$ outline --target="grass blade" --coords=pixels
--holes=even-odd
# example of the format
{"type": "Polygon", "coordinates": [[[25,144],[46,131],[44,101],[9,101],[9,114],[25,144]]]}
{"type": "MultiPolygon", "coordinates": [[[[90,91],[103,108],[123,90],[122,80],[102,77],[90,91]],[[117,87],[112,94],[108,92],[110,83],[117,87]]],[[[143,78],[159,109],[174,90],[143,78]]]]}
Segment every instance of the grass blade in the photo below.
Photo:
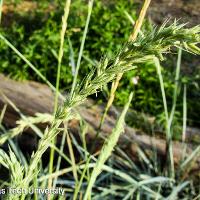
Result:
{"type": "Polygon", "coordinates": [[[116,145],[120,135],[123,131],[124,123],[125,116],[131,101],[133,96],[133,93],[131,93],[129,97],[129,101],[128,102],[125,106],[123,111],[116,124],[116,126],[113,130],[111,134],[107,140],[104,144],[101,151],[100,155],[95,167],[92,172],[87,188],[84,198],[84,200],[87,200],[90,195],[91,191],[97,177],[101,172],[102,168],[104,164],[111,154],[115,146],[116,145]]]}
{"type": "Polygon", "coordinates": [[[176,107],[178,93],[178,89],[179,83],[178,84],[180,73],[181,61],[182,53],[182,49],[180,48],[178,52],[178,56],[176,69],[175,84],[174,92],[173,96],[173,100],[172,109],[170,114],[169,123],[169,127],[171,127],[175,111],[176,107]]]}

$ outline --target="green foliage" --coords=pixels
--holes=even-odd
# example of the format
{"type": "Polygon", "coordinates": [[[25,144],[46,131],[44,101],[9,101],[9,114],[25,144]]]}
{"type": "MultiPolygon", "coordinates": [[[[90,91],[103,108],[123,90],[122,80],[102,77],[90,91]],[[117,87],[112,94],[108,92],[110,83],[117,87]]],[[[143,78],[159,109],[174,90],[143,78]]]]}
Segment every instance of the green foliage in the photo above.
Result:
{"type": "MultiPolygon", "coordinates": [[[[5,33],[7,37],[18,50],[39,69],[39,71],[45,75],[51,82],[55,83],[57,60],[57,53],[59,46],[59,37],[60,23],[57,23],[61,20],[62,12],[62,7],[57,2],[54,10],[48,13],[43,13],[43,19],[42,16],[43,8],[41,4],[36,13],[30,18],[27,13],[21,13],[20,20],[21,23],[14,22],[11,27],[5,27],[1,28],[1,32],[5,33]]],[[[123,12],[127,9],[131,12],[131,7],[128,2],[126,3],[119,1],[115,6],[114,2],[107,3],[109,5],[105,5],[101,1],[97,1],[92,12],[91,21],[88,34],[86,40],[84,55],[85,56],[97,59],[100,58],[103,53],[108,52],[108,54],[118,50],[123,42],[127,39],[132,28],[129,22],[123,12]]],[[[87,12],[87,4],[79,0],[77,0],[72,5],[68,23],[67,38],[69,36],[76,56],[75,61],[76,61],[81,39],[82,30],[84,29],[87,12]]],[[[8,74],[16,79],[31,79],[40,80],[36,75],[32,73],[22,61],[17,57],[2,43],[0,45],[0,54],[2,55],[0,72],[8,74]],[[7,57],[10,59],[6,62],[2,61],[7,57]]],[[[61,68],[61,86],[64,88],[69,88],[72,78],[71,68],[69,58],[69,46],[66,39],[64,50],[63,65],[61,68]]],[[[88,71],[90,66],[87,62],[83,62],[81,69],[80,77],[88,71]]]]}
{"type": "MultiPolygon", "coordinates": [[[[57,60],[60,37],[60,24],[63,8],[61,1],[53,1],[53,4],[48,1],[38,2],[38,8],[34,11],[29,13],[14,11],[17,21],[13,22],[11,26],[2,26],[0,30],[13,45],[29,60],[34,64],[37,68],[49,81],[55,85],[56,80],[57,60]],[[51,5],[53,9],[49,9],[51,5]]],[[[109,57],[114,52],[118,52],[124,42],[126,42],[133,28],[124,12],[127,11],[136,21],[135,4],[133,1],[114,0],[110,1],[96,1],[93,8],[90,23],[83,54],[83,58],[80,69],[79,80],[83,78],[85,74],[89,72],[92,67],[92,63],[99,59],[105,52],[109,57]]],[[[146,112],[159,117],[162,111],[162,98],[159,92],[159,81],[156,76],[156,71],[155,66],[150,63],[144,63],[142,70],[132,72],[125,74],[117,91],[115,104],[122,106],[127,102],[130,91],[134,91],[134,95],[131,107],[139,111],[146,112]],[[139,76],[138,85],[133,85],[133,78],[139,76]]],[[[61,69],[61,87],[63,90],[70,89],[72,81],[72,60],[76,64],[83,31],[85,25],[87,13],[87,5],[86,1],[76,0],[72,2],[65,41],[64,48],[64,54],[61,69]],[[74,57],[71,53],[73,47],[74,57]],[[70,46],[68,41],[72,41],[70,46]]],[[[0,72],[8,74],[13,78],[21,80],[26,79],[41,80],[27,65],[6,46],[0,40],[0,53],[1,57],[0,64],[0,72]]],[[[163,73],[168,104],[171,106],[172,102],[172,93],[174,86],[173,74],[174,72],[172,64],[168,65],[163,64],[163,73]]],[[[198,119],[198,116],[194,109],[194,100],[189,98],[188,101],[189,117],[193,120],[198,119]]],[[[196,92],[195,82],[199,87],[199,78],[194,79],[192,76],[189,81],[186,74],[187,83],[193,86],[190,95],[196,92]]],[[[182,112],[182,101],[179,101],[177,107],[180,116],[182,112]]],[[[151,27],[146,24],[146,28],[151,30],[151,27]]],[[[6,14],[2,19],[6,22],[6,14]]],[[[198,108],[199,103],[195,102],[198,108]]],[[[15,1],[10,2],[15,3],[15,1]]]]}

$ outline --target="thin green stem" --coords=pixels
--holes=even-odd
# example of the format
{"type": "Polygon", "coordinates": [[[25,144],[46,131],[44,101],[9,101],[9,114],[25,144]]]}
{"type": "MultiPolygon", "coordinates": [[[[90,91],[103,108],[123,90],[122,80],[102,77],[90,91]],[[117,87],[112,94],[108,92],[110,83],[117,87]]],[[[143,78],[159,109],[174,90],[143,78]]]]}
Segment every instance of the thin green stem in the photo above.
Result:
{"type": "MultiPolygon", "coordinates": [[[[69,14],[70,7],[71,1],[72,0],[66,0],[64,11],[64,14],[62,18],[62,28],[60,34],[60,45],[58,57],[58,65],[57,72],[56,87],[56,91],[54,105],[54,114],[56,113],[58,105],[59,89],[60,80],[60,76],[62,60],[64,52],[64,39],[67,27],[67,21],[69,14]]],[[[54,154],[54,150],[55,149],[51,148],[50,155],[49,172],[50,173],[54,172],[53,171],[54,154]]],[[[52,185],[52,179],[49,179],[48,187],[49,185],[50,189],[52,185]]],[[[54,145],[56,142],[56,137],[55,137],[52,142],[54,145]]]]}
{"type": "Polygon", "coordinates": [[[80,180],[78,181],[78,185],[76,185],[74,193],[73,200],[76,200],[79,192],[84,178],[86,173],[88,170],[88,166],[90,161],[90,157],[89,156],[86,162],[85,167],[82,173],[80,180]]]}
{"type": "Polygon", "coordinates": [[[175,82],[175,86],[174,90],[173,99],[172,109],[170,114],[169,123],[170,128],[171,128],[172,122],[173,120],[176,107],[178,92],[179,81],[180,71],[181,63],[182,53],[182,49],[180,48],[179,47],[178,56],[176,70],[175,82]]]}
{"type": "Polygon", "coordinates": [[[89,0],[88,5],[88,12],[85,28],[83,34],[83,36],[80,48],[78,59],[76,66],[75,73],[72,85],[72,88],[70,94],[70,96],[72,99],[74,92],[77,81],[78,74],[79,70],[82,57],[83,53],[84,46],[86,38],[87,32],[88,32],[88,28],[90,20],[92,10],[93,6],[93,4],[94,0],[89,0]]]}
{"type": "MultiPolygon", "coordinates": [[[[63,149],[64,149],[65,142],[67,131],[67,127],[65,127],[64,130],[62,137],[61,144],[59,151],[63,153],[63,149]]],[[[56,168],[55,172],[56,170],[56,172],[60,169],[61,159],[62,158],[60,154],[59,155],[57,162],[56,168]]],[[[54,180],[53,188],[57,187],[56,186],[56,184],[57,178],[55,179],[54,180]]]]}
{"type": "Polygon", "coordinates": [[[162,96],[164,108],[165,113],[166,127],[166,135],[167,147],[166,152],[167,150],[167,156],[168,160],[170,163],[170,168],[169,173],[172,179],[173,177],[174,179],[174,160],[173,156],[172,141],[172,136],[170,128],[169,120],[169,116],[168,112],[166,96],[164,87],[164,83],[162,75],[160,63],[158,58],[154,56],[154,58],[153,58],[157,71],[159,79],[160,85],[162,96]]]}
{"type": "Polygon", "coordinates": [[[187,89],[186,85],[184,85],[184,89],[183,100],[183,130],[182,137],[182,141],[185,142],[186,134],[187,120],[187,89]]]}
{"type": "Polygon", "coordinates": [[[58,57],[58,67],[57,71],[56,88],[56,92],[54,106],[54,113],[56,112],[58,104],[59,87],[60,81],[60,76],[62,60],[64,52],[64,39],[67,27],[67,21],[69,14],[70,7],[71,1],[72,0],[66,0],[66,2],[64,10],[64,16],[62,18],[62,27],[60,35],[60,47],[58,57]]]}

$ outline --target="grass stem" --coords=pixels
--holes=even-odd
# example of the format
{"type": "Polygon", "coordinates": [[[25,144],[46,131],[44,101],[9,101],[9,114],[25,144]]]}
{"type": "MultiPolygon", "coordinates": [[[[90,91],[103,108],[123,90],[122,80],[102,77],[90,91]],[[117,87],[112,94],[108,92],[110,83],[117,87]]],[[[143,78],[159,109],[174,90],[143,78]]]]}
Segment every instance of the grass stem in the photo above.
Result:
{"type": "Polygon", "coordinates": [[[81,43],[80,49],[77,62],[75,72],[73,81],[72,86],[72,88],[70,94],[71,98],[72,98],[77,82],[78,75],[80,66],[83,53],[83,51],[85,43],[86,37],[88,30],[88,28],[89,24],[92,11],[93,5],[94,0],[89,0],[88,5],[88,12],[85,28],[83,33],[83,37],[81,43]]]}
{"type": "Polygon", "coordinates": [[[182,138],[182,142],[184,143],[186,138],[186,134],[187,120],[187,89],[186,84],[184,84],[184,88],[183,99],[183,127],[182,138]]]}
{"type": "MultiPolygon", "coordinates": [[[[64,52],[64,39],[67,27],[67,21],[69,14],[70,7],[71,1],[72,0],[66,0],[64,11],[64,14],[62,18],[62,28],[60,34],[60,45],[58,57],[58,65],[57,72],[56,85],[56,89],[54,105],[54,114],[56,113],[58,105],[59,89],[60,78],[61,68],[62,60],[64,52]]],[[[55,149],[51,148],[50,155],[49,172],[50,173],[54,172],[53,171],[54,155],[54,150],[55,149]]],[[[48,186],[50,189],[52,186],[52,179],[49,179],[48,186]]],[[[52,142],[54,145],[56,142],[56,137],[55,137],[52,142]]]]}

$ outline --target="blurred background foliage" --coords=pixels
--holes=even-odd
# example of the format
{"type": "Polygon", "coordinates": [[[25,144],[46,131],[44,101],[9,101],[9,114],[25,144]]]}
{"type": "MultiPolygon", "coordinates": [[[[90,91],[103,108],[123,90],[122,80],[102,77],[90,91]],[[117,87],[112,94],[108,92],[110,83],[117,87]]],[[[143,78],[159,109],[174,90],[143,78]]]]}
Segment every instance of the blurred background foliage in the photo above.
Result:
{"type": "MultiPolygon", "coordinates": [[[[39,1],[14,1],[10,0],[5,3],[3,12],[2,23],[0,30],[6,37],[27,59],[31,61],[48,80],[55,84],[57,65],[57,54],[59,46],[61,23],[61,19],[63,11],[63,5],[64,1],[49,1],[45,0],[39,1]]],[[[111,56],[120,49],[123,43],[127,41],[133,29],[133,26],[127,16],[126,12],[131,16],[133,20],[137,19],[138,4],[133,1],[115,0],[109,1],[96,1],[93,8],[91,19],[84,49],[83,57],[80,69],[79,78],[80,81],[93,65],[97,64],[101,57],[105,54],[111,56]]],[[[163,108],[159,82],[156,72],[155,66],[149,63],[147,63],[136,71],[128,72],[121,81],[116,94],[115,105],[123,106],[127,100],[130,92],[134,90],[134,98],[132,102],[132,108],[137,111],[147,113],[156,117],[157,121],[162,124],[163,114],[163,108]]],[[[77,0],[72,1],[64,49],[64,54],[61,71],[61,87],[63,91],[69,90],[71,86],[73,75],[73,68],[76,63],[87,15],[87,1],[77,0]]],[[[181,70],[180,88],[175,122],[182,125],[182,114],[183,106],[182,89],[183,83],[187,84],[188,92],[187,104],[188,108],[188,121],[189,125],[200,126],[199,117],[200,110],[199,95],[199,85],[200,81],[199,74],[199,67],[195,63],[196,67],[189,70],[181,70]]],[[[0,72],[8,75],[15,79],[22,80],[28,79],[32,80],[41,81],[35,73],[10,49],[4,43],[0,41],[0,72]]],[[[170,109],[172,104],[173,91],[175,80],[174,81],[177,55],[175,55],[163,62],[162,67],[168,103],[170,109]]],[[[183,55],[183,62],[188,64],[185,68],[189,68],[193,58],[185,53],[183,55]]],[[[142,30],[144,33],[146,29],[153,29],[150,20],[146,20],[142,30]]],[[[104,94],[97,99],[103,102],[107,100],[108,94],[107,89],[105,89],[104,94]]],[[[134,125],[134,121],[129,121],[134,125]]]]}

